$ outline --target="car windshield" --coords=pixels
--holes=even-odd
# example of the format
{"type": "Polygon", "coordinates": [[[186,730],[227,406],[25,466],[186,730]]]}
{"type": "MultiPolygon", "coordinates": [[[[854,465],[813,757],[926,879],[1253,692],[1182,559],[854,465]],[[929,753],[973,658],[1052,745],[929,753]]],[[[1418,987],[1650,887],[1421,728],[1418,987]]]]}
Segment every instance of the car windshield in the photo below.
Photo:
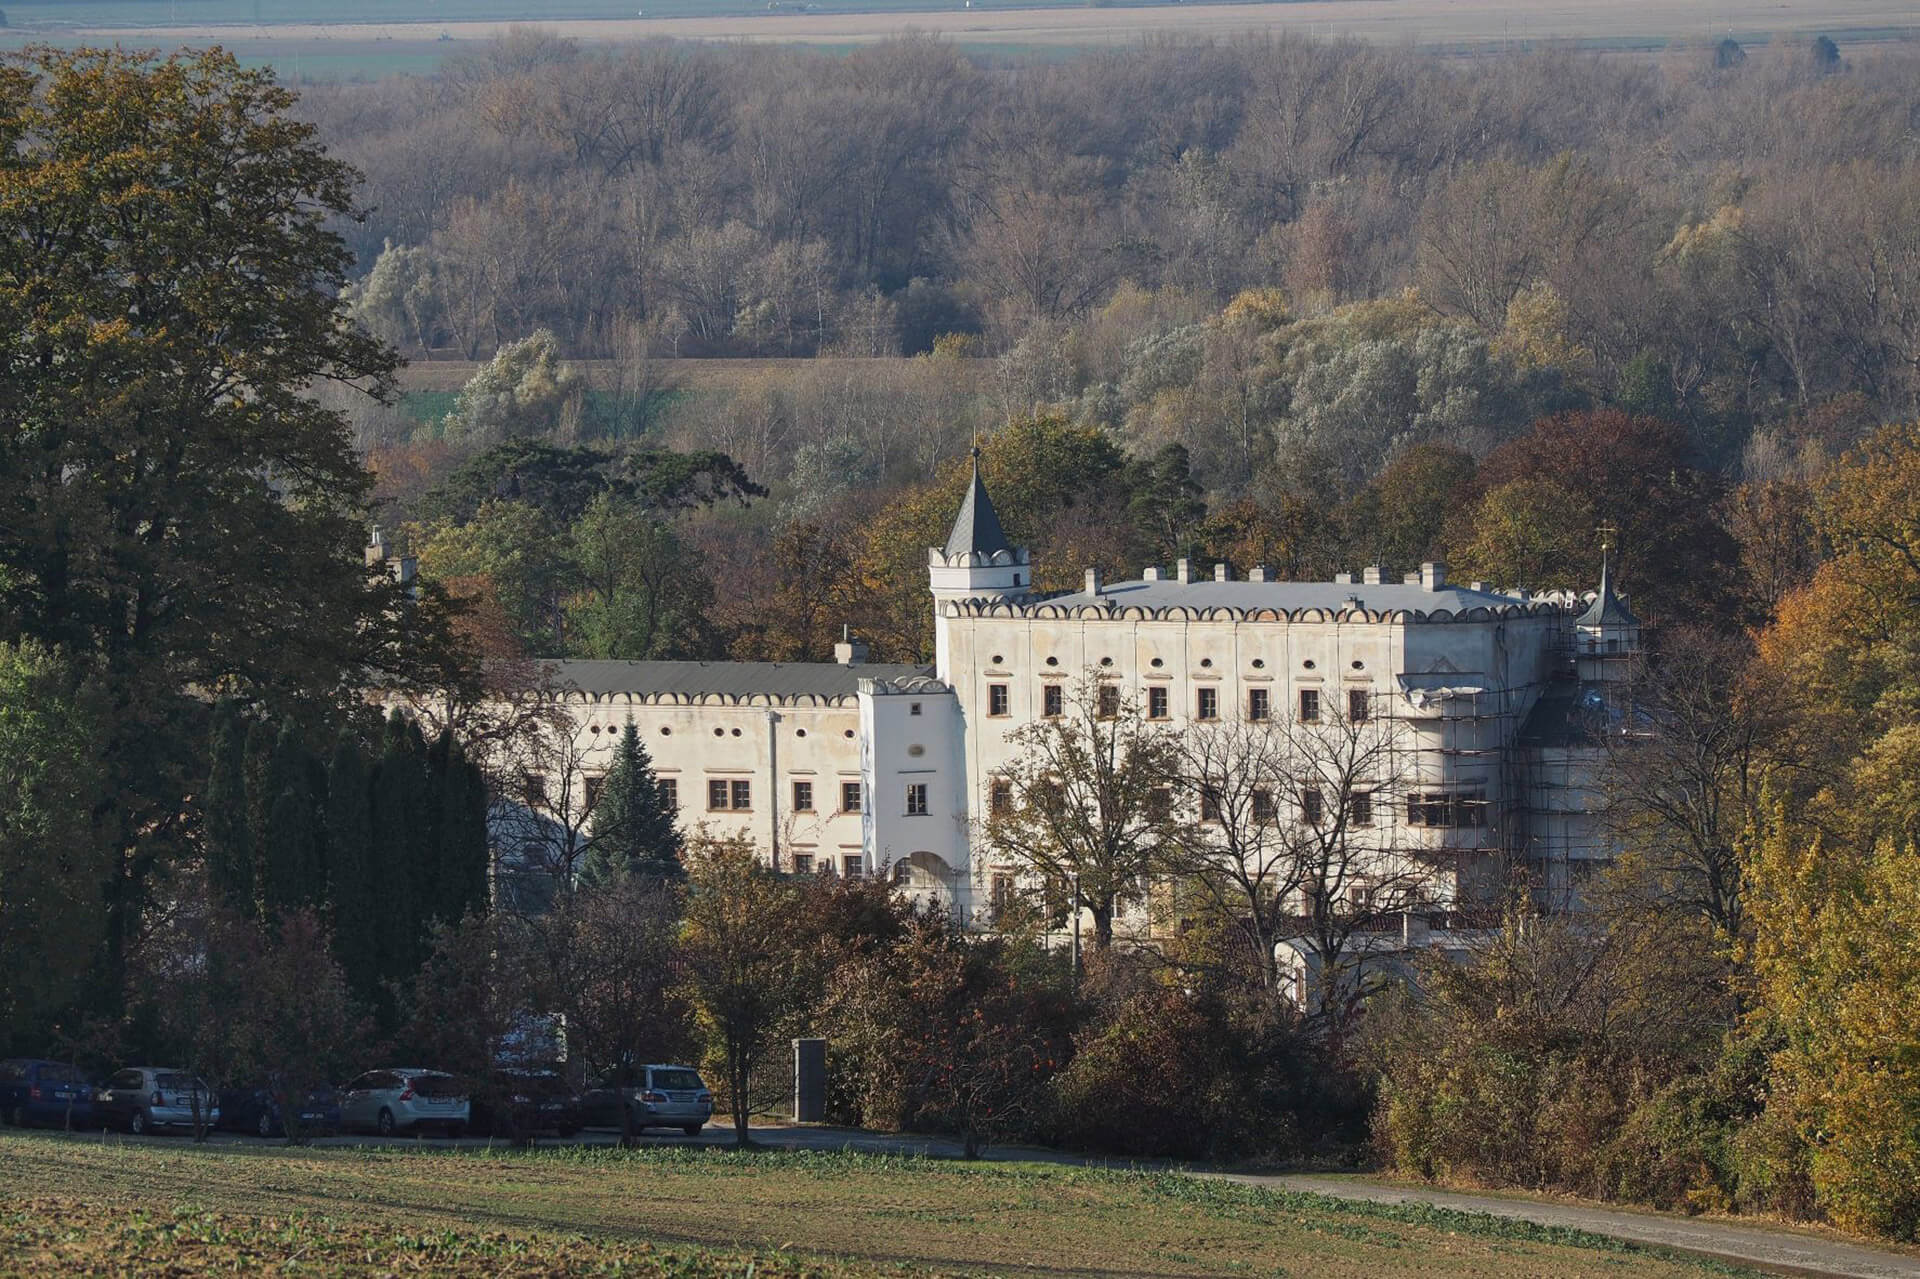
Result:
{"type": "Polygon", "coordinates": [[[410,1082],[414,1092],[422,1097],[453,1097],[461,1095],[462,1091],[455,1080],[446,1076],[424,1075],[413,1077],[410,1082]]]}
{"type": "Polygon", "coordinates": [[[690,1069],[664,1069],[652,1071],[653,1087],[670,1090],[697,1090],[705,1087],[697,1073],[690,1069]]]}

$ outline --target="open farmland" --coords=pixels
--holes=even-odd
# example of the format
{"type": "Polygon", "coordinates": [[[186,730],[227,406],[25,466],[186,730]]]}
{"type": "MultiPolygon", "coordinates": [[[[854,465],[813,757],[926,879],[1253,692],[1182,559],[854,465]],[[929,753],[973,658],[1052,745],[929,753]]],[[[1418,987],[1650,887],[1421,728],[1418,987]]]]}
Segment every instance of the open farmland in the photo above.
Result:
{"type": "Polygon", "coordinates": [[[338,1246],[343,1232],[389,1268],[395,1237],[404,1237],[409,1262],[433,1274],[478,1265],[497,1273],[547,1273],[623,1261],[641,1273],[719,1274],[715,1248],[825,1260],[808,1274],[976,1273],[1040,1267],[1056,1274],[1369,1276],[1680,1276],[1707,1273],[1706,1264],[1531,1225],[1422,1208],[1352,1205],[1159,1173],[1123,1173],[1044,1165],[984,1165],[842,1154],[703,1151],[408,1152],[113,1141],[9,1133],[0,1137],[0,1188],[11,1208],[0,1218],[0,1271],[29,1258],[29,1269],[76,1268],[102,1246],[138,1247],[141,1268],[239,1258],[271,1266],[298,1249],[331,1265],[366,1264],[338,1246]],[[641,1245],[679,1250],[707,1268],[657,1269],[641,1245]],[[84,1219],[107,1229],[69,1230],[84,1219]]]}
{"type": "Polygon", "coordinates": [[[940,35],[967,49],[1029,52],[1133,44],[1152,36],[1228,37],[1251,32],[1340,36],[1468,52],[1534,42],[1562,42],[1611,49],[1655,49],[1673,42],[1733,37],[1747,44],[1822,33],[1849,45],[1908,38],[1920,30],[1913,5],[1897,0],[1736,0],[1708,8],[1635,0],[1606,3],[1536,3],[1531,0],[1312,0],[1283,4],[1094,5],[1043,2],[1026,5],[898,0],[821,6],[824,11],[798,12],[798,2],[775,6],[738,0],[673,0],[642,6],[599,0],[539,9],[487,0],[382,5],[356,0],[326,8],[330,21],[314,22],[310,5],[239,0],[190,0],[176,4],[83,0],[79,3],[8,6],[11,43],[31,38],[165,47],[183,43],[227,45],[248,62],[274,62],[291,74],[328,76],[419,71],[495,37],[516,22],[534,22],[584,42],[621,42],[656,38],[797,43],[849,48],[915,31],[940,35]]]}

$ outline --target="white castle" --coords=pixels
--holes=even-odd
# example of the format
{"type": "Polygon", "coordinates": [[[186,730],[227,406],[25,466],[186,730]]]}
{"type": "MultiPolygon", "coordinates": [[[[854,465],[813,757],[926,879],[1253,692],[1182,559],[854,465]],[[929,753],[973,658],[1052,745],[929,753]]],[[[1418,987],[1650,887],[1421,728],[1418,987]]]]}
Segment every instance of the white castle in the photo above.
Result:
{"type": "MultiPolygon", "coordinates": [[[[1598,594],[1575,598],[1452,583],[1437,562],[1392,581],[1378,567],[1320,582],[1279,581],[1259,567],[1238,578],[1228,566],[1148,568],[1139,579],[1106,584],[1090,569],[1081,591],[1048,597],[1034,593],[1028,551],[1010,544],[980,477],[977,459],[970,487],[945,545],[927,552],[937,639],[933,666],[868,664],[863,645],[846,638],[832,663],[561,661],[551,665],[581,784],[545,776],[509,804],[524,818],[579,819],[627,722],[634,723],[687,828],[747,837],[775,868],[791,873],[890,874],[911,893],[983,924],[1020,871],[987,846],[982,826],[1020,752],[1009,732],[1063,711],[1078,680],[1117,690],[1125,705],[1177,732],[1232,720],[1375,721],[1391,734],[1401,765],[1386,793],[1371,796],[1366,817],[1375,840],[1428,866],[1421,906],[1444,913],[1490,902],[1519,866],[1547,902],[1570,900],[1586,872],[1613,855],[1595,811],[1607,713],[1640,652],[1640,625],[1603,572],[1598,594]]],[[[514,820],[497,823],[503,856],[513,858],[514,820]]]]}

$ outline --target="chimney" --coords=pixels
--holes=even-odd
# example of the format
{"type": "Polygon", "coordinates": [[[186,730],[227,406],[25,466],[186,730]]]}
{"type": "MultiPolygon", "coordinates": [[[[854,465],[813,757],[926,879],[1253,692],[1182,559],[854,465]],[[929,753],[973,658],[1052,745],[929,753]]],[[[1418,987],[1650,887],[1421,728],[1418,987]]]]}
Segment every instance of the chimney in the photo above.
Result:
{"type": "Polygon", "coordinates": [[[1183,557],[1177,561],[1176,571],[1178,582],[1183,585],[1188,584],[1192,581],[1190,560],[1183,557]]]}
{"type": "Polygon", "coordinates": [[[1488,588],[1486,582],[1479,580],[1474,580],[1469,582],[1469,589],[1474,592],[1479,593],[1487,591],[1488,588]]]}
{"type": "Polygon", "coordinates": [[[417,574],[417,558],[411,555],[402,555],[398,560],[394,571],[395,581],[404,586],[412,584],[417,574]]]}
{"type": "Polygon", "coordinates": [[[1349,610],[1357,612],[1364,610],[1364,603],[1361,597],[1356,594],[1349,594],[1344,601],[1344,606],[1349,610]]]}
{"type": "Polygon", "coordinates": [[[1156,582],[1161,580],[1162,571],[1158,565],[1144,567],[1142,576],[1144,581],[1156,582]]]}
{"type": "Polygon", "coordinates": [[[842,640],[834,646],[834,660],[838,665],[849,666],[864,663],[868,657],[868,645],[851,637],[849,626],[843,625],[843,633],[842,640]]]}
{"type": "Polygon", "coordinates": [[[1446,565],[1442,562],[1422,562],[1419,575],[1420,584],[1426,591],[1438,591],[1446,586],[1446,565]]]}
{"type": "Polygon", "coordinates": [[[1417,586],[1421,584],[1421,574],[1416,571],[1410,571],[1403,574],[1402,580],[1402,584],[1406,585],[1417,586]]]}
{"type": "Polygon", "coordinates": [[[1408,948],[1424,946],[1430,942],[1431,922],[1426,915],[1408,911],[1402,913],[1403,945],[1408,948]]]}
{"type": "Polygon", "coordinates": [[[369,541],[365,549],[365,563],[370,567],[387,559],[388,549],[384,534],[379,527],[375,526],[371,533],[369,541]]]}
{"type": "Polygon", "coordinates": [[[1269,569],[1264,565],[1255,565],[1248,572],[1248,581],[1265,583],[1269,580],[1269,569]]]}
{"type": "Polygon", "coordinates": [[[1230,565],[1223,562],[1214,564],[1213,580],[1217,582],[1227,582],[1233,580],[1230,565]]]}
{"type": "Polygon", "coordinates": [[[1334,584],[1350,585],[1354,583],[1353,575],[1349,570],[1335,573],[1333,580],[1334,584]]]}
{"type": "Polygon", "coordinates": [[[1362,575],[1362,583],[1368,585],[1383,585],[1383,568],[1378,565],[1371,565],[1364,568],[1362,575]]]}
{"type": "Polygon", "coordinates": [[[1085,582],[1085,593],[1099,598],[1102,592],[1102,578],[1100,570],[1094,567],[1090,567],[1085,570],[1084,578],[1085,582]]]}

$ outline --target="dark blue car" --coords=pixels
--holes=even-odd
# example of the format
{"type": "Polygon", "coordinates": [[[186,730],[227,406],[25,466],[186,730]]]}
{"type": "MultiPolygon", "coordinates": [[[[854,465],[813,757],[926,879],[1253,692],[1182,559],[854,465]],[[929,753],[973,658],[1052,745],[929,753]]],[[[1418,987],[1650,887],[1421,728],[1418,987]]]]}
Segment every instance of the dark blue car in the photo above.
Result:
{"type": "Polygon", "coordinates": [[[17,1127],[40,1125],[66,1127],[70,1116],[74,1129],[90,1126],[94,1118],[93,1085],[71,1065],[38,1059],[11,1059],[0,1062],[0,1118],[17,1127]]]}
{"type": "MultiPolygon", "coordinates": [[[[282,1109],[266,1086],[223,1091],[219,1098],[220,1117],[219,1126],[233,1131],[251,1133],[264,1137],[285,1136],[282,1109]]],[[[322,1086],[309,1092],[300,1111],[300,1127],[305,1136],[339,1132],[341,1128],[341,1112],[337,1095],[331,1087],[322,1086]]]]}

